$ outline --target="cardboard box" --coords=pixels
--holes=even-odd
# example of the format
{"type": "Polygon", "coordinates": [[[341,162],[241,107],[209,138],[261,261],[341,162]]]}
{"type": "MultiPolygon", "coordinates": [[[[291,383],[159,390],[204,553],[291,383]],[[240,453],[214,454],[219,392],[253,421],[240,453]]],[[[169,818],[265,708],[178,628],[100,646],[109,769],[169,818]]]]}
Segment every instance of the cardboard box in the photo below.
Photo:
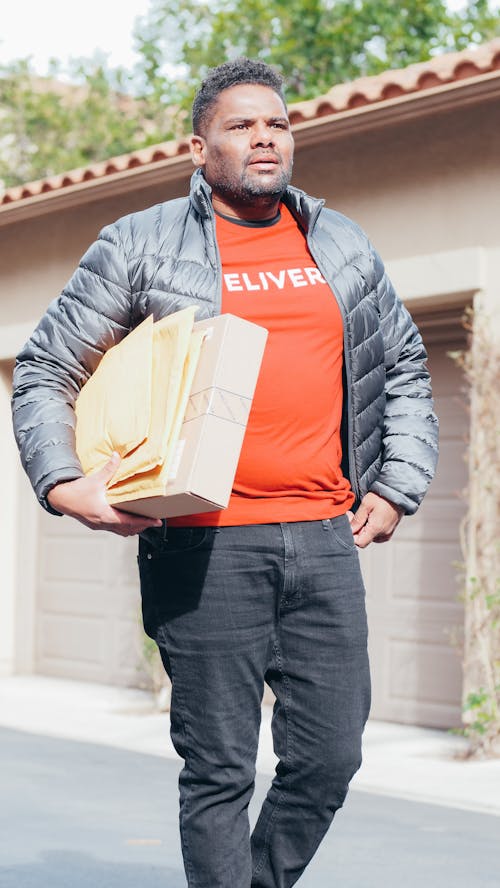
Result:
{"type": "Polygon", "coordinates": [[[206,332],[179,439],[166,486],[163,494],[116,503],[117,508],[137,514],[163,518],[223,509],[228,505],[268,333],[264,328],[230,314],[220,316],[195,323],[194,329],[206,332]]]}

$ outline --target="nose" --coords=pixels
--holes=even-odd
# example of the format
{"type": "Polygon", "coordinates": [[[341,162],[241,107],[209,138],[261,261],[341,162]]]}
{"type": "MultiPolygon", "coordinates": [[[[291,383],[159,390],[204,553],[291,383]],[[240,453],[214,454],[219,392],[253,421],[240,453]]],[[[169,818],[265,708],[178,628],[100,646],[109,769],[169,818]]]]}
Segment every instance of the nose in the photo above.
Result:
{"type": "Polygon", "coordinates": [[[252,129],[252,147],[268,147],[274,144],[275,133],[269,125],[263,121],[257,121],[252,129]]]}

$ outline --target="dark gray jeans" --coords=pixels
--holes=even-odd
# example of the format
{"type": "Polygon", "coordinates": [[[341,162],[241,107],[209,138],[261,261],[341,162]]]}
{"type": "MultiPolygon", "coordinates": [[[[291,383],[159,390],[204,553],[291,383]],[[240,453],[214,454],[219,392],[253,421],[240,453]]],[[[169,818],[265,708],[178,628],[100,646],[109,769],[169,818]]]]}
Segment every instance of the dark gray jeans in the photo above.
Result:
{"type": "Polygon", "coordinates": [[[139,559],[145,628],[158,642],[164,665],[172,681],[171,738],[184,763],[180,776],[180,828],[185,870],[190,888],[288,888],[296,883],[344,801],[350,780],[361,763],[361,735],[369,712],[370,692],[364,588],[348,519],[342,516],[330,520],[216,528],[172,528],[166,541],[140,539],[139,559]],[[264,679],[276,695],[272,725],[275,752],[279,758],[276,774],[251,837],[247,809],[253,791],[264,679]]]}

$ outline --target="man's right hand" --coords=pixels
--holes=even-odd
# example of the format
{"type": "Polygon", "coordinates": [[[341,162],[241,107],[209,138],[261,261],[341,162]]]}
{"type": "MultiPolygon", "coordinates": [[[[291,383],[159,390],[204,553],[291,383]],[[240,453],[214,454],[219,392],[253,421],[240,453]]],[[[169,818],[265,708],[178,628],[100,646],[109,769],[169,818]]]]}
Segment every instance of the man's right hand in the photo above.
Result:
{"type": "Polygon", "coordinates": [[[122,536],[129,536],[137,534],[150,527],[158,527],[162,525],[162,520],[130,514],[110,506],[106,499],[107,483],[117,471],[121,460],[115,452],[103,468],[94,474],[71,481],[58,484],[49,491],[47,499],[52,508],[79,521],[91,529],[109,531],[122,536]]]}

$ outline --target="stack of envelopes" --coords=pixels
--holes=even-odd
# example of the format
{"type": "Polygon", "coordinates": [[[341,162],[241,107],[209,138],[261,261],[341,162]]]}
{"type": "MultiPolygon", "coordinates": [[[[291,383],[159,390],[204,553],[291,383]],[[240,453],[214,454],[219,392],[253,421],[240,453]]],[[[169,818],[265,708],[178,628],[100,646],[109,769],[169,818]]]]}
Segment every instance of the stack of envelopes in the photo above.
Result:
{"type": "Polygon", "coordinates": [[[76,449],[85,474],[99,470],[109,459],[114,450],[123,458],[108,486],[107,499],[112,505],[142,497],[160,495],[164,492],[185,412],[205,332],[193,329],[196,308],[190,307],[154,323],[151,315],[115,346],[105,353],[97,369],[82,389],[76,402],[76,449]]]}

